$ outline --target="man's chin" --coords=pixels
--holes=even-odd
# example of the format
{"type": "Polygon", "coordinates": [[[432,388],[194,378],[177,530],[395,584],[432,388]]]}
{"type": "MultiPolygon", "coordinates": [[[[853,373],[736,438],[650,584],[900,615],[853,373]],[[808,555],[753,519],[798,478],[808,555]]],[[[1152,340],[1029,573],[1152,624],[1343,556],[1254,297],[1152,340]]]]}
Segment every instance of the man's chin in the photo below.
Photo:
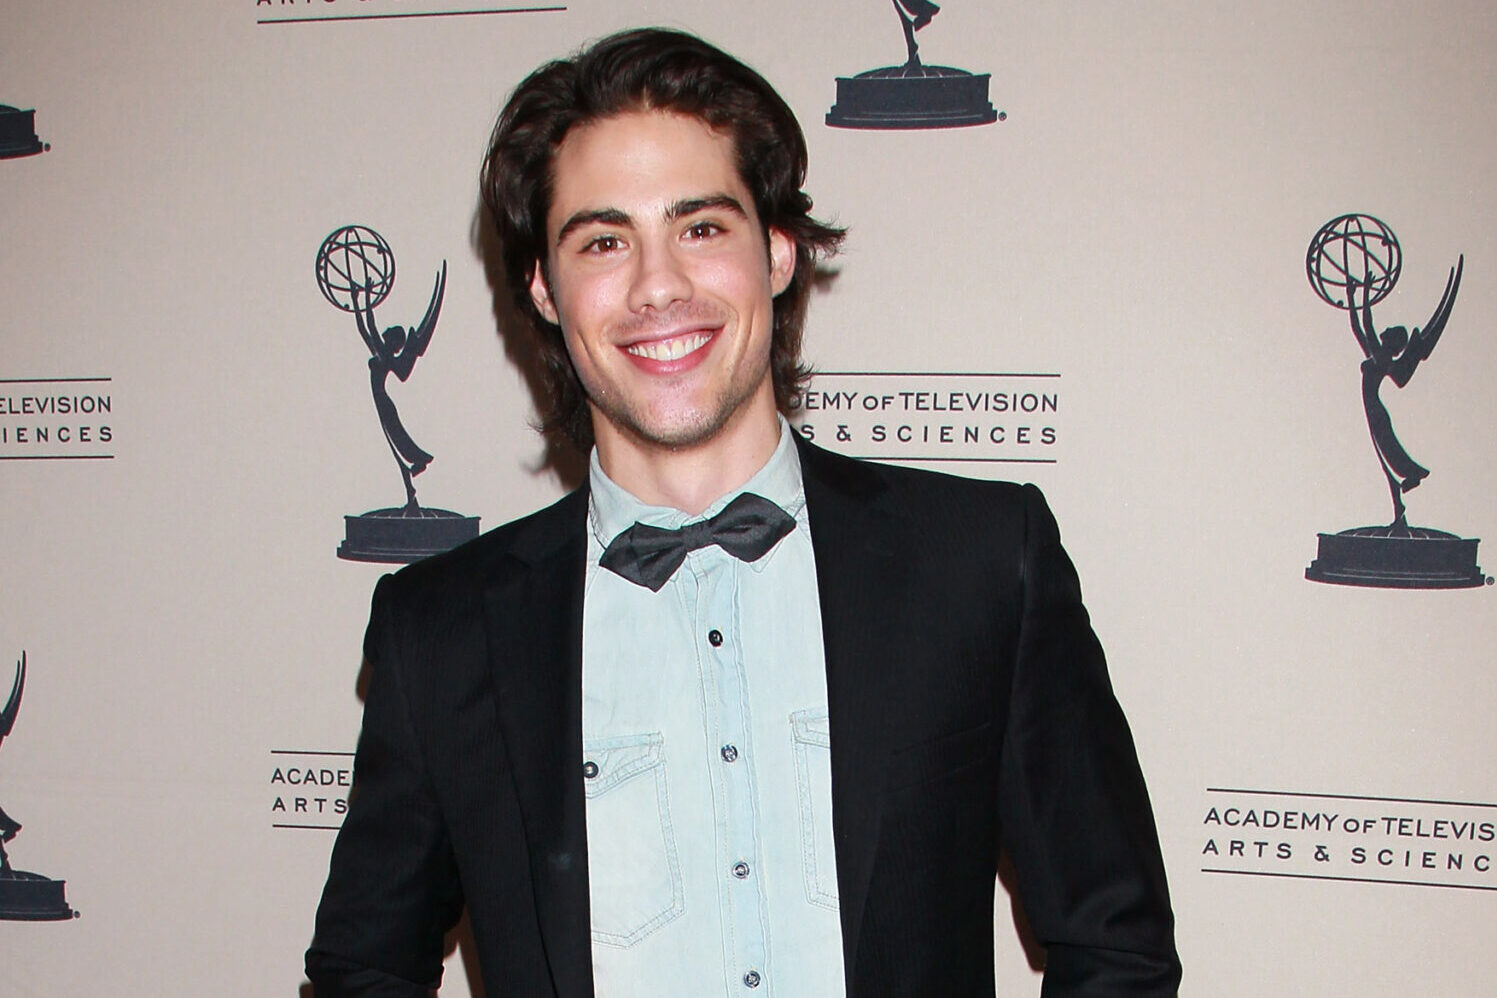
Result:
{"type": "MultiPolygon", "coordinates": [[[[735,428],[757,419],[766,412],[773,421],[773,397],[766,386],[763,391],[679,392],[667,397],[654,397],[646,404],[631,405],[617,395],[607,401],[625,404],[600,405],[595,397],[591,399],[595,436],[604,423],[619,437],[622,443],[646,450],[680,451],[709,446],[716,441],[736,432],[735,428]]],[[[768,385],[767,371],[764,384],[768,385]]]]}
{"type": "Polygon", "coordinates": [[[647,447],[676,451],[690,449],[709,444],[721,434],[726,420],[703,419],[693,421],[668,420],[636,423],[625,427],[628,436],[647,447]]]}
{"type": "Polygon", "coordinates": [[[709,444],[721,434],[729,421],[732,412],[705,412],[697,410],[650,413],[594,411],[594,420],[603,419],[624,439],[641,448],[679,451],[709,444]]]}

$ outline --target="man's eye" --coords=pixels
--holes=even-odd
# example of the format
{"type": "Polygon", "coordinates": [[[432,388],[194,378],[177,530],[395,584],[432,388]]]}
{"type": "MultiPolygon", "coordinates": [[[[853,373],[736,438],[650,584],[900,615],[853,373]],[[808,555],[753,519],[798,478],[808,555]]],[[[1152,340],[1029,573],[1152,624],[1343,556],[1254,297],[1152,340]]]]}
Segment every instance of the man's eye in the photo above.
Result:
{"type": "Polygon", "coordinates": [[[717,223],[703,220],[692,223],[687,230],[687,235],[697,239],[708,238],[723,231],[717,223]]]}
{"type": "Polygon", "coordinates": [[[609,253],[618,250],[621,246],[621,240],[615,235],[599,235],[588,241],[583,247],[583,252],[600,253],[609,253]]]}

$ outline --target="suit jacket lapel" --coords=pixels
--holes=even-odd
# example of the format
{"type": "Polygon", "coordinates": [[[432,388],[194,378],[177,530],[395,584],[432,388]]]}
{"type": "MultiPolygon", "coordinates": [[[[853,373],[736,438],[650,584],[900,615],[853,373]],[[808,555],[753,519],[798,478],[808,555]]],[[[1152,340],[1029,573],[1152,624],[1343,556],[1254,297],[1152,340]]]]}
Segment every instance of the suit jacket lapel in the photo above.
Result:
{"type": "Polygon", "coordinates": [[[582,781],[581,690],[582,599],[585,578],[587,489],[583,487],[524,525],[510,548],[513,557],[492,575],[486,590],[489,649],[498,713],[525,829],[539,931],[559,998],[589,998],[593,996],[584,793],[582,781]]]}
{"type": "Polygon", "coordinates": [[[896,519],[881,500],[886,487],[878,474],[867,466],[808,445],[796,437],[800,447],[820,599],[829,703],[834,833],[845,963],[851,980],[879,830],[881,799],[888,745],[885,723],[888,684],[898,640],[894,631],[907,617],[898,610],[908,605],[898,531],[890,529],[896,519]]]}

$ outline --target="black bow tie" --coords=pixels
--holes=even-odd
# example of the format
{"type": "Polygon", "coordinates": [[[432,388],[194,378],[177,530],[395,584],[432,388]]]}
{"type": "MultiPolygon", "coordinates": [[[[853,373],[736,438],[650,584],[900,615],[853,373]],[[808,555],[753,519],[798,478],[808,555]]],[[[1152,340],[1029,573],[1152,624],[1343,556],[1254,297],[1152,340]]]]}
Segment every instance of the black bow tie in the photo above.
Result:
{"type": "Polygon", "coordinates": [[[757,561],[796,526],[794,519],[772,501],[751,493],[742,493],[713,518],[684,525],[676,530],[635,523],[614,538],[601,556],[600,565],[637,584],[658,592],[685,560],[690,551],[715,544],[743,562],[757,561]]]}

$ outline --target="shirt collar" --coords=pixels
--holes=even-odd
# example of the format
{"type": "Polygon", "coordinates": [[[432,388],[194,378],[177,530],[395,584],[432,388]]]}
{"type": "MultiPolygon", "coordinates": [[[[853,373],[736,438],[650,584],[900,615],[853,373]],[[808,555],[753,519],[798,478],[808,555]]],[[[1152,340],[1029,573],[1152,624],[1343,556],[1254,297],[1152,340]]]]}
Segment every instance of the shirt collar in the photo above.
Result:
{"type": "Polygon", "coordinates": [[[697,516],[671,507],[647,504],[610,479],[602,469],[595,446],[589,456],[590,494],[589,522],[592,534],[604,548],[621,532],[636,522],[671,529],[715,515],[741,493],[751,492],[774,502],[800,522],[805,504],[801,465],[788,422],[780,415],[780,440],[766,463],[742,486],[719,497],[697,516]]]}

